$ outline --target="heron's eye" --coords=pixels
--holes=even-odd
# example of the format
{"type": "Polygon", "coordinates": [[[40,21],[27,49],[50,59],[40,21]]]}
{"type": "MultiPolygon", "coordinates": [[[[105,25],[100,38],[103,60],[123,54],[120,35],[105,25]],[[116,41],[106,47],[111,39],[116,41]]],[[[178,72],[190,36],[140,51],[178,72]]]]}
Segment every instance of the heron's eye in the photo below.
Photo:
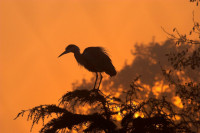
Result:
{"type": "Polygon", "coordinates": [[[66,47],[66,51],[74,51],[75,47],[73,45],[69,45],[66,47]]]}

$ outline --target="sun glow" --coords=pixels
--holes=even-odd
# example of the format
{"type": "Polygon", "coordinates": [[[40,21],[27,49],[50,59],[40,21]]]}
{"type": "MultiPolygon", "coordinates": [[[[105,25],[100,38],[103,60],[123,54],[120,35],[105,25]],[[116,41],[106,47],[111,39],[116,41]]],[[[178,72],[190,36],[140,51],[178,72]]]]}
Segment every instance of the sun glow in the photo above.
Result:
{"type": "MultiPolygon", "coordinates": [[[[89,46],[102,46],[107,48],[112,56],[113,62],[118,70],[122,68],[126,59],[130,62],[133,57],[130,52],[135,42],[142,42],[147,43],[151,40],[153,35],[156,37],[156,41],[162,41],[167,38],[159,26],[163,26],[167,29],[171,29],[175,26],[179,26],[183,33],[189,30],[193,24],[192,17],[192,11],[197,8],[199,12],[199,7],[191,6],[187,0],[183,1],[179,0],[140,0],[75,0],[10,0],[0,0],[0,38],[0,47],[1,73],[0,108],[4,110],[0,110],[0,133],[8,132],[25,133],[30,132],[30,124],[24,118],[16,121],[12,119],[19,111],[26,108],[30,108],[36,105],[54,103],[67,91],[71,91],[71,83],[77,80],[80,81],[85,77],[89,79],[91,75],[85,69],[80,69],[71,54],[61,61],[56,59],[61,50],[69,43],[74,43],[80,45],[81,49],[89,46]],[[16,104],[12,104],[14,100],[16,104]],[[12,128],[8,128],[8,124],[12,128]]],[[[159,94],[162,85],[154,88],[155,94],[159,94]]],[[[79,113],[87,113],[91,109],[85,105],[84,111],[79,113]]],[[[180,103],[176,97],[175,103],[180,103]]],[[[119,97],[119,93],[116,93],[115,97],[119,97]]]]}
{"type": "Polygon", "coordinates": [[[144,118],[144,114],[139,112],[136,112],[134,115],[135,118],[142,117],[140,118],[144,118]]]}
{"type": "Polygon", "coordinates": [[[164,92],[168,90],[167,89],[170,87],[168,85],[164,84],[164,81],[162,80],[160,81],[155,82],[155,83],[152,89],[153,93],[156,95],[157,99],[159,95],[164,92]]]}
{"type": "Polygon", "coordinates": [[[180,97],[176,96],[173,98],[174,102],[174,103],[177,107],[182,108],[183,108],[183,105],[181,101],[180,97]]]}

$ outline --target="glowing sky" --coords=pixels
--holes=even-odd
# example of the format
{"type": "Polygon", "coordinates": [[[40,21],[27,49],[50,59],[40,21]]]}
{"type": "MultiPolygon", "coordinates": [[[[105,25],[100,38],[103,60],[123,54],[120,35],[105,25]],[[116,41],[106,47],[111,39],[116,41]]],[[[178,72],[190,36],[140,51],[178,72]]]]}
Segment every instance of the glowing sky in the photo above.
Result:
{"type": "MultiPolygon", "coordinates": [[[[33,107],[42,104],[46,104],[57,103],[57,101],[66,91],[71,89],[71,82],[79,81],[83,78],[89,79],[93,74],[78,66],[72,54],[66,55],[58,59],[57,57],[65,48],[68,44],[73,43],[79,46],[81,50],[89,46],[101,46],[107,49],[116,68],[120,70],[124,64],[125,60],[131,61],[132,57],[130,51],[133,46],[136,42],[141,43],[147,43],[151,41],[153,36],[155,36],[156,41],[164,41],[167,37],[165,33],[161,30],[161,26],[170,31],[176,26],[183,33],[189,32],[192,27],[192,11],[194,10],[196,14],[200,14],[200,9],[193,4],[188,2],[190,0],[41,0],[1,0],[0,3],[0,82],[0,133],[26,133],[30,131],[31,122],[26,122],[26,117],[14,121],[13,119],[19,111],[33,107]]],[[[38,132],[37,128],[32,132],[38,132]]]]}

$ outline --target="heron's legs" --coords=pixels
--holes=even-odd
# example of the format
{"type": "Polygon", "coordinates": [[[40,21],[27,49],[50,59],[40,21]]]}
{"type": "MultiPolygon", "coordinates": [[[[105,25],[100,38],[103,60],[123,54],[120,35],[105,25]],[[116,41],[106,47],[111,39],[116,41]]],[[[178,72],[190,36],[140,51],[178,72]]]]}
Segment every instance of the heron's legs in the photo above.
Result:
{"type": "Polygon", "coordinates": [[[103,77],[101,73],[100,74],[100,80],[99,85],[97,89],[99,89],[101,82],[103,77]]]}
{"type": "Polygon", "coordinates": [[[94,86],[93,90],[94,88],[95,90],[97,80],[98,78],[98,73],[96,71],[96,78],[94,86]]]}

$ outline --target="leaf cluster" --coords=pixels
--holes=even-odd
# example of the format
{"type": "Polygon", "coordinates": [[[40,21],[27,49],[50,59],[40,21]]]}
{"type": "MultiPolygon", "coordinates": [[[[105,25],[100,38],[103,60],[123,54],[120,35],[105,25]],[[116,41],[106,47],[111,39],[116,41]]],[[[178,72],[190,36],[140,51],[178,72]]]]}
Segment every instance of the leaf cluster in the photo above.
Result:
{"type": "Polygon", "coordinates": [[[192,2],[196,3],[196,7],[197,5],[198,7],[200,0],[190,0],[190,2],[192,2]]]}
{"type": "MultiPolygon", "coordinates": [[[[193,25],[192,29],[189,33],[188,35],[180,33],[177,28],[174,28],[172,33],[167,32],[164,28],[162,28],[165,33],[169,36],[169,38],[175,41],[177,46],[185,47],[184,48],[184,49],[174,52],[173,52],[166,54],[168,57],[169,62],[171,62],[171,63],[174,68],[175,69],[179,70],[186,67],[190,66],[192,69],[199,68],[200,66],[200,47],[199,49],[200,41],[200,27],[199,22],[196,22],[194,18],[194,11],[193,14],[193,25]],[[198,36],[198,39],[194,40],[195,39],[190,39],[190,36],[193,34],[198,36]]],[[[197,2],[198,4],[198,1],[197,2]]]]}
{"type": "Polygon", "coordinates": [[[181,117],[181,123],[183,123],[189,129],[194,129],[197,131],[199,130],[200,124],[200,116],[199,112],[200,108],[200,88],[199,83],[189,82],[185,82],[184,84],[180,82],[180,79],[177,79],[177,80],[173,78],[172,70],[168,71],[167,71],[163,69],[162,68],[163,74],[170,84],[170,86],[174,86],[176,91],[176,95],[180,97],[181,99],[182,105],[183,103],[184,108],[178,112],[179,117],[181,117]]]}

